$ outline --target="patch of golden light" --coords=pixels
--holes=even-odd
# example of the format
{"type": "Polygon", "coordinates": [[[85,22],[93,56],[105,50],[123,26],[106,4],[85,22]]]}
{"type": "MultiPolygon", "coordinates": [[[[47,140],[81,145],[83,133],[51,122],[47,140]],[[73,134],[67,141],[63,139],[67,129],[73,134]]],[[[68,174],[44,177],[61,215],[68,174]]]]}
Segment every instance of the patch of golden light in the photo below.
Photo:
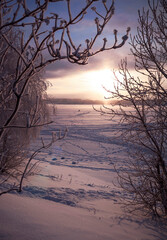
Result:
{"type": "MultiPolygon", "coordinates": [[[[109,90],[114,91],[114,85],[118,85],[114,75],[113,71],[109,69],[105,68],[106,69],[101,69],[94,71],[87,71],[86,73],[81,71],[79,73],[77,72],[70,75],[55,79],[48,79],[48,81],[53,85],[48,88],[47,93],[51,95],[60,96],[60,95],[66,97],[71,95],[71,97],[76,98],[83,98],[94,99],[99,100],[97,99],[102,99],[112,96],[105,89],[109,90]]],[[[116,75],[119,76],[119,75],[116,70],[116,75]]]]}
{"type": "Polygon", "coordinates": [[[99,94],[105,96],[106,98],[109,94],[106,90],[114,91],[114,86],[116,83],[115,77],[112,71],[113,70],[107,69],[102,69],[104,70],[91,71],[86,74],[87,75],[86,78],[89,79],[89,87],[95,92],[99,95],[99,94]]]}

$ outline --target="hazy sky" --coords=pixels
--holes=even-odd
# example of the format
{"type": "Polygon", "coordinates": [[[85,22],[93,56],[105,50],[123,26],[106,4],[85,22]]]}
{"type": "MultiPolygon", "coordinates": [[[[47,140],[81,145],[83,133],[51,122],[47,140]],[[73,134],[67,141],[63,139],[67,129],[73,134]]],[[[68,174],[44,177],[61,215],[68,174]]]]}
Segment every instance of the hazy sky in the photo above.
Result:
{"type": "MultiPolygon", "coordinates": [[[[68,63],[66,60],[56,62],[48,67],[46,70],[46,79],[53,85],[48,88],[48,94],[53,95],[58,98],[72,98],[95,99],[102,99],[106,93],[103,88],[102,85],[106,86],[108,88],[112,88],[113,82],[113,75],[112,70],[115,69],[116,70],[121,59],[125,57],[129,58],[129,65],[130,67],[134,64],[130,56],[130,46],[127,40],[125,45],[121,48],[116,50],[107,51],[93,57],[89,59],[88,65],[84,66],[80,66],[73,64],[68,63]]],[[[115,14],[110,21],[107,26],[103,34],[98,41],[98,45],[102,47],[102,38],[107,37],[108,41],[112,42],[113,30],[116,29],[119,31],[119,35],[120,39],[126,32],[127,27],[131,27],[131,34],[134,35],[136,30],[137,25],[138,13],[138,9],[147,8],[147,0],[115,0],[115,14]]],[[[90,12],[86,19],[80,25],[76,25],[73,30],[72,35],[77,44],[82,43],[84,44],[85,39],[94,35],[90,34],[97,28],[94,24],[94,17],[91,12],[90,12]]],[[[80,6],[82,10],[82,4],[85,3],[85,0],[71,0],[72,4],[73,2],[72,8],[73,14],[80,6]]],[[[63,16],[65,9],[60,7],[59,10],[63,16]]]]}

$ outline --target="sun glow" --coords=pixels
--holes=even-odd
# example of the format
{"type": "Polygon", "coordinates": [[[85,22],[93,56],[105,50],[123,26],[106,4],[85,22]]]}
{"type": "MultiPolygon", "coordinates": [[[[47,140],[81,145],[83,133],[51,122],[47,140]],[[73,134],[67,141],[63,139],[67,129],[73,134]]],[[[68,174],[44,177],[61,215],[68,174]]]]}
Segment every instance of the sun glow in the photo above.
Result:
{"type": "Polygon", "coordinates": [[[75,98],[100,100],[104,100],[104,97],[108,97],[111,95],[104,89],[110,90],[114,90],[114,84],[116,84],[115,76],[114,75],[111,69],[101,69],[100,70],[83,72],[77,72],[70,76],[65,76],[61,78],[53,79],[48,79],[48,81],[53,85],[49,87],[47,91],[49,95],[54,95],[59,98],[75,98]]]}
{"type": "Polygon", "coordinates": [[[109,93],[108,94],[106,90],[114,90],[114,85],[116,82],[114,74],[111,69],[103,69],[105,70],[91,71],[87,73],[87,78],[89,79],[90,87],[91,87],[93,91],[97,93],[97,95],[101,95],[105,97],[108,97],[109,93]]]}

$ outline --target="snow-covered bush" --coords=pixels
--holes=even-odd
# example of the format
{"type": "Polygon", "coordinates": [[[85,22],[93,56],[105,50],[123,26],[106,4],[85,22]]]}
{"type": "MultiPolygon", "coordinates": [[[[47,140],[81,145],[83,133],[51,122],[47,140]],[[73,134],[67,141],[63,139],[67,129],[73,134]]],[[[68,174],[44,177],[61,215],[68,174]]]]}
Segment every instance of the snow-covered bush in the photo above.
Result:
{"type": "Polygon", "coordinates": [[[119,110],[114,110],[114,108],[106,108],[102,110],[105,113],[111,114],[112,117],[121,116],[121,124],[124,124],[124,129],[122,133],[123,139],[133,147],[129,148],[129,159],[127,171],[119,172],[119,183],[124,190],[132,194],[133,198],[128,200],[128,205],[130,210],[142,209],[143,213],[148,213],[152,212],[157,216],[167,216],[167,0],[161,0],[154,1],[148,0],[149,10],[139,11],[139,26],[137,29],[137,35],[131,39],[131,50],[135,60],[135,69],[137,77],[132,74],[127,65],[127,60],[121,61],[120,71],[121,77],[116,74],[117,83],[114,91],[109,91],[111,94],[111,98],[118,99],[120,106],[119,110]],[[127,105],[130,107],[125,107],[127,105]]]}

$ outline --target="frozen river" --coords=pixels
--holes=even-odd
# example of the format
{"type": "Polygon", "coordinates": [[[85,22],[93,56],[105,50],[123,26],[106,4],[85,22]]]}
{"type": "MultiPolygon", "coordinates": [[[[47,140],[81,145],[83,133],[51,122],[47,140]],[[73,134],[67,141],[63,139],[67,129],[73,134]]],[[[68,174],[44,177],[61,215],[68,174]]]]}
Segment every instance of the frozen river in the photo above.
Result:
{"type": "MultiPolygon", "coordinates": [[[[96,111],[89,105],[57,105],[53,112],[53,106],[50,107],[51,118],[54,122],[50,125],[44,127],[40,135],[45,143],[49,142],[53,132],[58,134],[68,129],[67,136],[63,139],[54,143],[50,148],[42,150],[35,158],[39,163],[36,174],[25,181],[23,191],[21,195],[7,194],[1,197],[0,212],[1,210],[0,227],[0,240],[12,240],[16,239],[21,240],[40,240],[38,239],[49,240],[102,240],[167,240],[167,229],[165,224],[154,222],[151,218],[144,217],[140,214],[136,215],[125,213],[120,204],[121,200],[124,200],[129,196],[117,186],[117,175],[115,168],[119,169],[120,173],[126,166],[126,161],[128,157],[127,150],[134,147],[124,142],[120,134],[120,128],[123,132],[127,127],[119,124],[119,119],[111,120],[110,115],[102,115],[96,111]]],[[[37,149],[42,144],[39,137],[38,141],[32,144],[32,151],[37,149]]],[[[94,106],[98,109],[101,106],[94,106]]]]}

